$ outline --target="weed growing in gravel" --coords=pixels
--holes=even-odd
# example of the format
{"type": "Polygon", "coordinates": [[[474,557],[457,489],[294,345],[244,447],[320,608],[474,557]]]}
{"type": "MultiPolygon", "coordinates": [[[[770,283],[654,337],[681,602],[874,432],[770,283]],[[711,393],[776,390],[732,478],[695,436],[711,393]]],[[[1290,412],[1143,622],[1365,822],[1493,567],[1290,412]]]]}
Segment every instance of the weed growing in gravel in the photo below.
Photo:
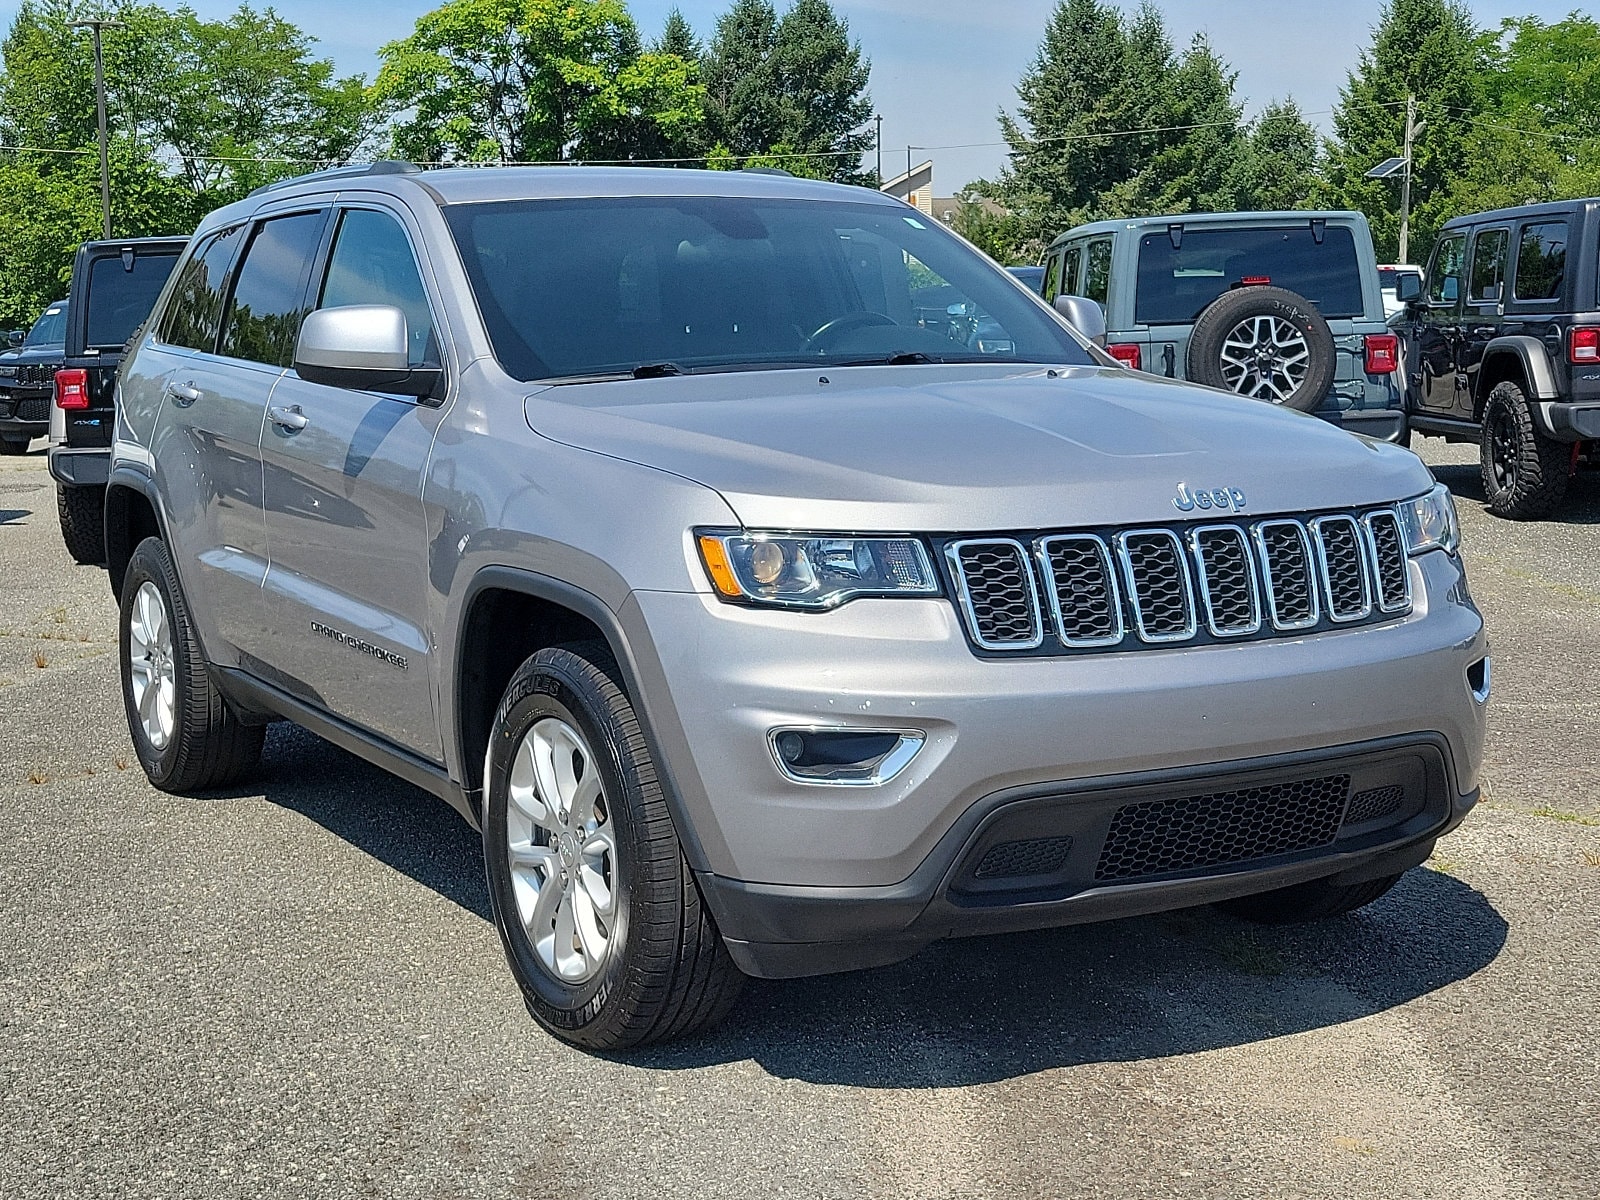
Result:
{"type": "Polygon", "coordinates": [[[49,660],[42,651],[36,651],[34,655],[34,664],[36,668],[43,669],[48,666],[49,660]]]}
{"type": "Polygon", "coordinates": [[[1546,806],[1542,806],[1531,810],[1531,814],[1537,816],[1568,823],[1591,827],[1600,827],[1600,819],[1589,817],[1578,813],[1561,810],[1546,806]]]}
{"type": "Polygon", "coordinates": [[[28,782],[33,785],[41,785],[49,782],[49,777],[48,772],[35,768],[29,770],[27,777],[28,782]]]}
{"type": "Polygon", "coordinates": [[[1585,850],[1581,852],[1583,860],[1587,866],[1600,868],[1600,852],[1585,850]]]}
{"type": "Polygon", "coordinates": [[[53,622],[59,624],[66,623],[68,616],[67,607],[63,606],[50,610],[49,615],[53,622]]]}
{"type": "Polygon", "coordinates": [[[1459,866],[1459,861],[1449,858],[1436,855],[1427,860],[1425,865],[1430,869],[1440,873],[1452,876],[1456,876],[1459,866]]]}
{"type": "Polygon", "coordinates": [[[129,765],[126,759],[119,757],[115,759],[115,768],[119,771],[123,771],[127,770],[129,765]]]}

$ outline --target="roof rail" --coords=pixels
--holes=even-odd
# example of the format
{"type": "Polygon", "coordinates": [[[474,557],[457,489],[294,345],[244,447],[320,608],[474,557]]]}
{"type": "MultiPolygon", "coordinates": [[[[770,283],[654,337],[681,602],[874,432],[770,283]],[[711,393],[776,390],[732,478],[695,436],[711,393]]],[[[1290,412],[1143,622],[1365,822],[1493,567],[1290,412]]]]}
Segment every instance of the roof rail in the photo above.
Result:
{"type": "Polygon", "coordinates": [[[418,174],[422,169],[417,165],[408,161],[396,160],[378,160],[370,163],[350,165],[297,175],[260,186],[247,193],[251,197],[308,181],[327,179],[418,174]]]}
{"type": "Polygon", "coordinates": [[[760,174],[790,178],[794,177],[793,173],[785,169],[768,166],[747,166],[739,168],[741,173],[760,174]]]}

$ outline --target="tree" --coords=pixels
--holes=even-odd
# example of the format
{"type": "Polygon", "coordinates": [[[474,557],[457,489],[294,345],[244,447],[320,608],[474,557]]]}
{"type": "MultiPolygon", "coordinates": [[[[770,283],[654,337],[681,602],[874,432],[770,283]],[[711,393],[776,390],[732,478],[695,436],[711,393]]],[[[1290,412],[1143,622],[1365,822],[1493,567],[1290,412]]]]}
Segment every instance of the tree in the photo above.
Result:
{"type": "Polygon", "coordinates": [[[704,48],[679,8],[673,8],[667,16],[662,35],[651,48],[653,53],[673,55],[698,65],[704,54],[704,48]]]}
{"type": "Polygon", "coordinates": [[[1251,124],[1228,171],[1225,188],[1232,207],[1242,210],[1285,210],[1309,207],[1320,183],[1318,135],[1292,99],[1268,104],[1251,124]]]}
{"type": "Polygon", "coordinates": [[[873,110],[867,90],[871,63],[863,57],[859,43],[850,41],[847,23],[836,15],[828,0],[797,0],[779,22],[774,43],[772,72],[777,84],[779,136],[770,148],[776,154],[780,146],[813,159],[813,167],[804,173],[841,182],[865,183],[870,177],[861,167],[862,155],[875,144],[868,126],[873,110]]]}
{"type": "Polygon", "coordinates": [[[1398,255],[1398,182],[1365,179],[1365,172],[1385,157],[1401,154],[1407,95],[1414,95],[1424,127],[1414,144],[1411,196],[1411,258],[1422,262],[1440,225],[1452,214],[1451,181],[1468,163],[1472,123],[1483,118],[1488,66],[1483,40],[1461,0],[1387,0],[1372,41],[1349,76],[1333,118],[1334,133],[1327,146],[1325,202],[1333,207],[1357,208],[1368,216],[1381,260],[1398,255]]]}
{"type": "Polygon", "coordinates": [[[777,81],[775,77],[778,19],[771,0],[739,0],[719,19],[703,60],[706,137],[735,154],[760,153],[782,140],[777,81]]]}
{"type": "Polygon", "coordinates": [[[695,65],[673,54],[641,52],[637,30],[621,0],[449,0],[421,17],[409,37],[385,45],[373,96],[386,110],[404,114],[393,129],[396,152],[423,161],[553,161],[631,157],[640,129],[652,129],[668,139],[679,138],[702,120],[703,88],[693,81],[695,65]]]}

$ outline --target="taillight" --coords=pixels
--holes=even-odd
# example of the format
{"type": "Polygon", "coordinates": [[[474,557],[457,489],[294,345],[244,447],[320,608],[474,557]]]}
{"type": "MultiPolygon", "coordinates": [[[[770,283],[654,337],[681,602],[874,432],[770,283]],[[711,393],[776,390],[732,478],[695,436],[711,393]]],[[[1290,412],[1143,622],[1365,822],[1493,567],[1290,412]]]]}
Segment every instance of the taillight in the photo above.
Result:
{"type": "Polygon", "coordinates": [[[1114,343],[1106,347],[1107,352],[1125,366],[1133,370],[1141,369],[1142,358],[1140,345],[1132,343],[1114,343]]]}
{"type": "Polygon", "coordinates": [[[87,372],[83,369],[61,369],[56,372],[54,379],[56,406],[63,410],[88,409],[89,403],[87,372]]]}
{"type": "Polygon", "coordinates": [[[1369,374],[1387,374],[1396,371],[1398,363],[1398,336],[1393,334],[1374,334],[1365,336],[1365,371],[1369,374]]]}
{"type": "Polygon", "coordinates": [[[1600,327],[1572,327],[1569,332],[1569,361],[1574,364],[1589,364],[1600,362],[1600,327]]]}

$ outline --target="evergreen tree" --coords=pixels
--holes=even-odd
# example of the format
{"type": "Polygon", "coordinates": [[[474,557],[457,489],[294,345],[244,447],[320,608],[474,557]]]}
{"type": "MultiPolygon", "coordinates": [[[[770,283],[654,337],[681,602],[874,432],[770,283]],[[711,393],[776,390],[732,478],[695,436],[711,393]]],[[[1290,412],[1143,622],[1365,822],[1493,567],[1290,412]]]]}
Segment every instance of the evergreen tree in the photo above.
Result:
{"type": "Polygon", "coordinates": [[[1267,105],[1252,123],[1227,174],[1226,189],[1232,207],[1242,210],[1284,210],[1309,207],[1319,185],[1319,158],[1318,135],[1292,99],[1267,105]]]}
{"type": "Polygon", "coordinates": [[[805,173],[842,182],[864,183],[870,178],[861,165],[862,154],[873,146],[873,135],[867,127],[873,112],[867,89],[871,63],[863,57],[859,43],[851,42],[847,23],[836,15],[828,0],[797,0],[777,25],[772,72],[777,82],[779,137],[771,148],[815,159],[805,173]]]}
{"type": "Polygon", "coordinates": [[[736,0],[731,9],[720,18],[703,60],[702,77],[706,87],[705,108],[705,134],[709,143],[722,146],[736,156],[764,152],[782,140],[777,81],[774,74],[778,19],[771,0],[736,0]]]}
{"type": "Polygon", "coordinates": [[[699,64],[704,54],[704,49],[689,23],[678,8],[673,8],[667,16],[662,35],[651,49],[654,53],[675,55],[687,61],[699,64]]]}
{"type": "Polygon", "coordinates": [[[1407,95],[1414,95],[1424,127],[1415,141],[1412,166],[1410,259],[1422,262],[1438,227],[1455,211],[1450,196],[1452,178],[1469,165],[1472,123],[1484,115],[1487,65],[1484,42],[1462,0],[1387,0],[1372,40],[1349,75],[1333,119],[1334,133],[1327,147],[1325,200],[1330,206],[1356,208],[1368,216],[1381,260],[1398,254],[1399,184],[1396,180],[1368,180],[1364,173],[1382,159],[1402,152],[1407,95]]]}

